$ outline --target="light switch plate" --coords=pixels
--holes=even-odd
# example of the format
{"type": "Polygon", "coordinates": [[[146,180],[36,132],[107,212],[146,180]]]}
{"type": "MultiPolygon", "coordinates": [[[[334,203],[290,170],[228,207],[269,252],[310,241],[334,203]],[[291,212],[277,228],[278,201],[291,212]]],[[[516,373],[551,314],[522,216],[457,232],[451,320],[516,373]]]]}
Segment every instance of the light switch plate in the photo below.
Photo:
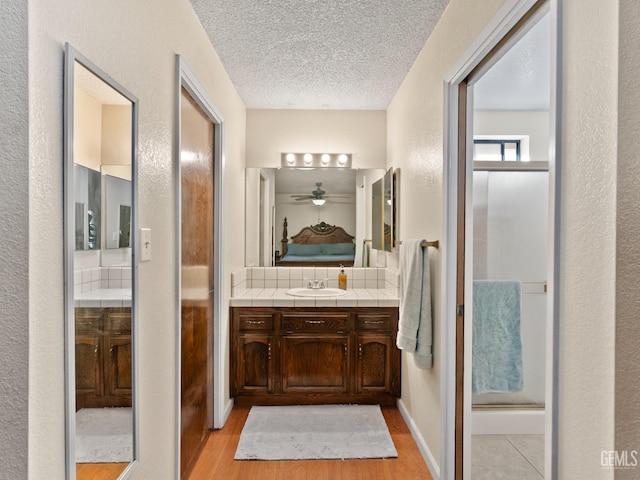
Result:
{"type": "Polygon", "coordinates": [[[140,239],[140,262],[145,262],[151,260],[151,228],[140,228],[140,233],[139,237],[140,239]]]}

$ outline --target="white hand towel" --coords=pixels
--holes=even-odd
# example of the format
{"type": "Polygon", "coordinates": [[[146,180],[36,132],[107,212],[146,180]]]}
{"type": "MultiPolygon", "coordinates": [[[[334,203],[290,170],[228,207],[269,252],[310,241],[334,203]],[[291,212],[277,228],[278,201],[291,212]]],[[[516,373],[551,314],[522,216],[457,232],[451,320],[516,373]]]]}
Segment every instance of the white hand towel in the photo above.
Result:
{"type": "Polygon", "coordinates": [[[430,274],[429,268],[428,247],[422,247],[423,240],[404,240],[400,252],[400,271],[401,281],[399,330],[396,343],[400,349],[413,353],[416,365],[420,368],[427,369],[433,367],[432,342],[432,328],[430,274]]]}

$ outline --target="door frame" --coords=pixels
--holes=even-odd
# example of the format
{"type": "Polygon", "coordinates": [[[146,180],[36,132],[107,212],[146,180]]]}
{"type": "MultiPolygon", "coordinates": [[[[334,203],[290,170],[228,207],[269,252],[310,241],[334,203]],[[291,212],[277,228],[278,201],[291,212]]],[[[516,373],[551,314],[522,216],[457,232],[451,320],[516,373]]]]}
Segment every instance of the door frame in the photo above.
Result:
{"type": "MultiPolygon", "coordinates": [[[[472,152],[472,139],[466,133],[466,142],[459,135],[459,129],[469,132],[472,119],[466,118],[463,125],[458,125],[461,120],[459,98],[461,90],[466,90],[466,80],[472,72],[493,65],[489,58],[495,48],[508,48],[519,39],[518,34],[505,41],[511,29],[519,23],[538,2],[537,0],[506,0],[502,6],[462,56],[444,77],[444,151],[443,254],[445,263],[442,272],[442,302],[444,323],[441,334],[443,349],[443,371],[441,385],[442,424],[441,429],[442,445],[440,463],[440,479],[469,479],[470,475],[471,367],[471,356],[463,353],[470,350],[470,335],[465,335],[468,326],[463,326],[461,336],[458,329],[460,325],[456,313],[457,308],[458,189],[458,180],[465,179],[465,211],[471,211],[472,160],[467,152],[472,152]],[[461,172],[458,153],[465,150],[465,171],[461,172]],[[456,432],[463,451],[456,453],[456,432]],[[462,392],[456,392],[457,380],[463,384],[462,392]],[[461,370],[456,358],[460,355],[464,360],[461,370]]],[[[549,267],[546,338],[545,461],[545,479],[556,480],[558,476],[558,385],[559,275],[560,236],[561,94],[561,36],[562,0],[549,0],[542,8],[551,13],[551,89],[549,147],[549,267]]],[[[470,222],[466,222],[465,233],[467,238],[465,248],[469,246],[470,222]]],[[[465,278],[465,291],[469,291],[470,279],[465,278]]],[[[472,90],[467,97],[467,106],[471,100],[472,90]]],[[[468,255],[465,260],[468,265],[472,256],[468,255]]]]}
{"type": "Polygon", "coordinates": [[[175,239],[176,245],[176,374],[176,459],[175,478],[180,478],[181,410],[181,332],[182,328],[181,313],[181,228],[182,220],[180,198],[181,200],[180,137],[181,115],[180,103],[181,99],[181,88],[185,89],[206,115],[214,124],[214,237],[214,282],[212,330],[213,334],[212,357],[207,368],[210,373],[208,381],[208,423],[210,428],[219,428],[224,424],[225,405],[223,380],[225,376],[223,354],[225,347],[222,337],[221,321],[224,317],[223,299],[224,277],[223,233],[225,222],[222,201],[224,197],[223,179],[225,174],[224,144],[224,117],[184,59],[178,54],[176,58],[175,132],[174,153],[174,163],[176,235],[175,239]]]}

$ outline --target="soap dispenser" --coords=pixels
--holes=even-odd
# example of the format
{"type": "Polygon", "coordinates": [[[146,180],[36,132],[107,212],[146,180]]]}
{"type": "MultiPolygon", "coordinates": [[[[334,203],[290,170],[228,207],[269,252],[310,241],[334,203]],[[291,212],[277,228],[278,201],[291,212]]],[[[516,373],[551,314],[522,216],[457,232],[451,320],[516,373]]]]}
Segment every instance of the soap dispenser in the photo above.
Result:
{"type": "Polygon", "coordinates": [[[344,271],[344,266],[340,265],[341,270],[339,275],[338,276],[338,285],[339,289],[346,290],[347,288],[347,276],[345,272],[344,271]]]}

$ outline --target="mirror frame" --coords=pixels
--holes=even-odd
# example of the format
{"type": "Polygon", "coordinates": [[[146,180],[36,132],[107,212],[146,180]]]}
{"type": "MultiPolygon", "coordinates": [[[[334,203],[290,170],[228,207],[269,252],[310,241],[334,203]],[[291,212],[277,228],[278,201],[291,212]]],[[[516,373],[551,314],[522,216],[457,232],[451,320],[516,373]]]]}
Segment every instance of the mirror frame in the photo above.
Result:
{"type": "Polygon", "coordinates": [[[74,299],[75,205],[74,194],[74,153],[73,149],[74,129],[74,78],[76,61],[132,103],[131,169],[132,179],[131,234],[130,240],[131,252],[132,285],[131,314],[132,368],[132,410],[133,414],[132,437],[132,460],[119,477],[123,479],[128,477],[138,461],[139,430],[138,425],[138,407],[139,403],[138,380],[138,303],[137,299],[138,237],[137,193],[138,157],[138,99],[127,90],[69,44],[66,42],[64,56],[63,127],[63,214],[64,276],[65,290],[64,294],[65,308],[65,388],[66,404],[65,408],[66,440],[66,479],[72,480],[76,479],[75,440],[76,433],[75,422],[76,393],[75,382],[75,322],[74,299]]]}
{"type": "Polygon", "coordinates": [[[374,188],[372,188],[372,203],[371,214],[372,224],[371,228],[372,232],[372,249],[391,253],[396,252],[397,243],[398,198],[397,194],[398,188],[398,174],[399,170],[391,167],[386,170],[381,178],[372,184],[378,185],[382,192],[380,198],[378,207],[380,211],[378,215],[382,223],[378,228],[374,228],[374,220],[376,216],[374,188]],[[385,243],[385,225],[389,225],[389,243],[385,243]],[[387,206],[389,199],[390,203],[387,206]]]}

